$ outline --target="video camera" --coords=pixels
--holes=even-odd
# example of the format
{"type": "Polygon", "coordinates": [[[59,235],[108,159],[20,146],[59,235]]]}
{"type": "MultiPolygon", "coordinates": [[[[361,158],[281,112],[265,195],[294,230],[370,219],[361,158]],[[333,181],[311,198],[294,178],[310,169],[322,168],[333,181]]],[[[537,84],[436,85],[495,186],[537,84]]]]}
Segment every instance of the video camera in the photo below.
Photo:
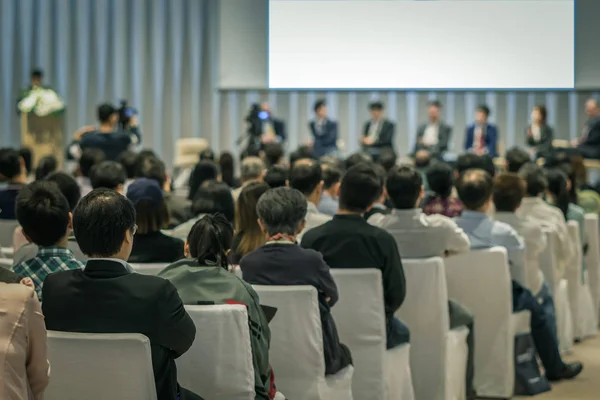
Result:
{"type": "Polygon", "coordinates": [[[259,104],[254,103],[256,104],[252,104],[251,108],[245,120],[249,125],[247,130],[247,134],[252,137],[260,137],[262,134],[262,125],[263,121],[267,120],[271,117],[268,112],[261,110],[259,104]]]}
{"type": "Polygon", "coordinates": [[[123,130],[127,130],[129,127],[131,118],[135,115],[138,115],[138,110],[134,108],[128,106],[128,100],[120,100],[120,107],[118,111],[119,117],[119,127],[123,130]]]}

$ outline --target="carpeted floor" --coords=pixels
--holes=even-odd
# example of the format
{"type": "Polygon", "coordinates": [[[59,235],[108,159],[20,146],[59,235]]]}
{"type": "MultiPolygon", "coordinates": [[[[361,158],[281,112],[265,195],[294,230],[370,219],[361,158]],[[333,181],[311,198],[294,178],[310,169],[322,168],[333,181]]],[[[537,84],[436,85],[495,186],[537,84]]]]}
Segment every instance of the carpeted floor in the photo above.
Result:
{"type": "MultiPolygon", "coordinates": [[[[600,399],[600,334],[596,337],[575,345],[572,354],[565,357],[565,361],[572,361],[577,360],[584,363],[584,370],[575,380],[569,381],[564,381],[553,385],[553,391],[531,398],[537,400],[596,400],[600,399]]],[[[515,399],[526,399],[529,397],[518,397],[515,399]]]]}

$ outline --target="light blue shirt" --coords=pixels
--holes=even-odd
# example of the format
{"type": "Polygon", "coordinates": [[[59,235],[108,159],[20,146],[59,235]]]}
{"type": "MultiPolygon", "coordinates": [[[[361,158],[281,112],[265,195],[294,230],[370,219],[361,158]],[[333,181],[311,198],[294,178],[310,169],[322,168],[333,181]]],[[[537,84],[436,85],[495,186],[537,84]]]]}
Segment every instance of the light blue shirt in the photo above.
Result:
{"type": "Polygon", "coordinates": [[[524,258],[524,254],[525,246],[523,238],[509,225],[505,223],[493,220],[486,213],[464,210],[460,217],[455,218],[456,223],[469,237],[471,244],[471,249],[477,249],[488,248],[498,246],[505,247],[507,250],[511,274],[511,277],[516,280],[520,280],[525,271],[524,258]]]}
{"type": "Polygon", "coordinates": [[[331,196],[327,193],[323,191],[320,202],[317,208],[319,212],[332,216],[334,216],[337,214],[339,203],[338,205],[338,200],[331,196]]]}

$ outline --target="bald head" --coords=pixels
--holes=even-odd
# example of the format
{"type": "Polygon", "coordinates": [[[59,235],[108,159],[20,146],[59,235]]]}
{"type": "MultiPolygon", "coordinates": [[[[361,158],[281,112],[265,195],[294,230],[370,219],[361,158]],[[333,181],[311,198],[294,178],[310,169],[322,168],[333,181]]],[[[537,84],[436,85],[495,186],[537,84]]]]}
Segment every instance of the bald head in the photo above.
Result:
{"type": "Polygon", "coordinates": [[[457,190],[459,198],[467,210],[474,211],[481,211],[485,212],[489,206],[493,191],[493,181],[491,175],[486,171],[479,169],[471,169],[464,172],[460,177],[457,183],[457,190]]]}
{"type": "Polygon", "coordinates": [[[261,179],[265,173],[266,167],[262,159],[258,157],[247,157],[242,161],[241,170],[241,179],[243,183],[255,180],[261,179]]]}
{"type": "Polygon", "coordinates": [[[589,117],[595,117],[600,115],[600,111],[598,106],[598,102],[595,98],[591,98],[586,101],[585,105],[585,109],[586,113],[589,117]]]}

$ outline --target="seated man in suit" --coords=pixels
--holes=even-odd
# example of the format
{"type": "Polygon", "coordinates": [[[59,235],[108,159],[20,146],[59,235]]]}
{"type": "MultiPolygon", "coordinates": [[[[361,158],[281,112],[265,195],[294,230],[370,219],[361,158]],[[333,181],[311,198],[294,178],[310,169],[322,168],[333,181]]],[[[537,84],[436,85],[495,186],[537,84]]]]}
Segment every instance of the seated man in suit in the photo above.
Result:
{"type": "Polygon", "coordinates": [[[383,113],[384,107],[382,103],[378,101],[370,103],[369,108],[372,119],[365,123],[363,131],[362,144],[363,150],[372,155],[376,162],[382,149],[386,148],[393,149],[393,142],[395,130],[395,125],[390,121],[384,118],[383,113]]]}
{"type": "Polygon", "coordinates": [[[332,268],[376,268],[382,271],[383,291],[386,318],[387,348],[390,349],[409,342],[409,329],[393,315],[403,303],[406,293],[406,281],[397,245],[393,237],[383,229],[370,225],[363,219],[363,214],[372,207],[381,192],[381,182],[376,173],[372,164],[359,163],[347,171],[342,179],[338,212],[331,221],[309,231],[303,236],[301,247],[313,249],[321,253],[326,263],[332,268]]]}
{"type": "Polygon", "coordinates": [[[477,109],[475,115],[475,123],[467,127],[466,132],[465,145],[464,147],[465,151],[473,152],[478,155],[488,154],[492,158],[497,157],[498,130],[496,126],[487,122],[491,111],[486,105],[480,105],[477,109]]]}
{"type": "MultiPolygon", "coordinates": [[[[510,226],[504,223],[493,220],[486,214],[492,203],[493,191],[493,181],[491,176],[483,170],[473,169],[462,174],[457,183],[458,194],[465,207],[461,217],[456,218],[457,225],[463,229],[471,241],[471,248],[487,248],[495,246],[505,247],[508,252],[509,264],[513,272],[523,260],[517,256],[524,250],[524,243],[522,237],[510,226]]],[[[531,334],[536,348],[545,370],[547,379],[551,381],[574,378],[582,371],[582,364],[577,362],[569,364],[564,363],[558,349],[558,340],[556,336],[556,322],[530,291],[513,279],[512,286],[513,312],[529,310],[531,314],[531,334]]]]}
{"type": "Polygon", "coordinates": [[[423,149],[429,151],[434,157],[441,158],[448,149],[450,139],[453,128],[442,121],[440,113],[442,106],[438,100],[433,100],[428,103],[428,122],[419,126],[417,133],[417,141],[413,153],[415,153],[419,150],[423,149]]]}
{"type": "Polygon", "coordinates": [[[21,156],[18,151],[10,148],[2,148],[0,152],[0,219],[5,220],[15,220],[16,216],[15,211],[16,199],[20,191],[27,184],[27,172],[24,160],[21,156]]]}
{"type": "Polygon", "coordinates": [[[323,156],[337,154],[338,127],[337,122],[328,119],[327,114],[327,106],[325,100],[319,100],[314,104],[314,109],[316,118],[308,124],[313,138],[313,154],[317,159],[323,156]]]}
{"type": "Polygon", "coordinates": [[[586,101],[585,109],[588,119],[585,124],[582,135],[580,138],[574,140],[572,144],[576,147],[578,151],[584,158],[595,159],[600,159],[600,108],[596,99],[591,98],[586,101]]]}
{"type": "MultiPolygon", "coordinates": [[[[368,219],[369,223],[387,230],[394,238],[403,257],[414,258],[443,257],[447,255],[468,252],[470,247],[470,242],[466,234],[456,224],[453,220],[442,215],[425,215],[418,206],[424,196],[424,189],[421,174],[411,166],[396,166],[389,171],[386,182],[387,194],[394,207],[389,215],[375,214],[368,219]]],[[[467,399],[473,399],[477,396],[473,385],[474,371],[474,342],[473,315],[463,305],[449,299],[448,303],[451,329],[461,326],[467,326],[469,333],[467,340],[469,350],[467,366],[467,399]]]]}
{"type": "Polygon", "coordinates": [[[192,320],[186,312],[175,287],[168,281],[158,277],[133,273],[132,269],[127,260],[131,252],[136,228],[136,216],[133,204],[122,195],[107,189],[96,189],[80,201],[73,215],[74,230],[81,249],[90,258],[84,270],[65,271],[47,276],[43,289],[43,311],[48,329],[69,332],[106,333],[139,333],[148,337],[151,344],[153,368],[158,400],[198,399],[198,396],[180,387],[177,383],[176,359],[190,348],[195,338],[196,329],[192,320]]]}

